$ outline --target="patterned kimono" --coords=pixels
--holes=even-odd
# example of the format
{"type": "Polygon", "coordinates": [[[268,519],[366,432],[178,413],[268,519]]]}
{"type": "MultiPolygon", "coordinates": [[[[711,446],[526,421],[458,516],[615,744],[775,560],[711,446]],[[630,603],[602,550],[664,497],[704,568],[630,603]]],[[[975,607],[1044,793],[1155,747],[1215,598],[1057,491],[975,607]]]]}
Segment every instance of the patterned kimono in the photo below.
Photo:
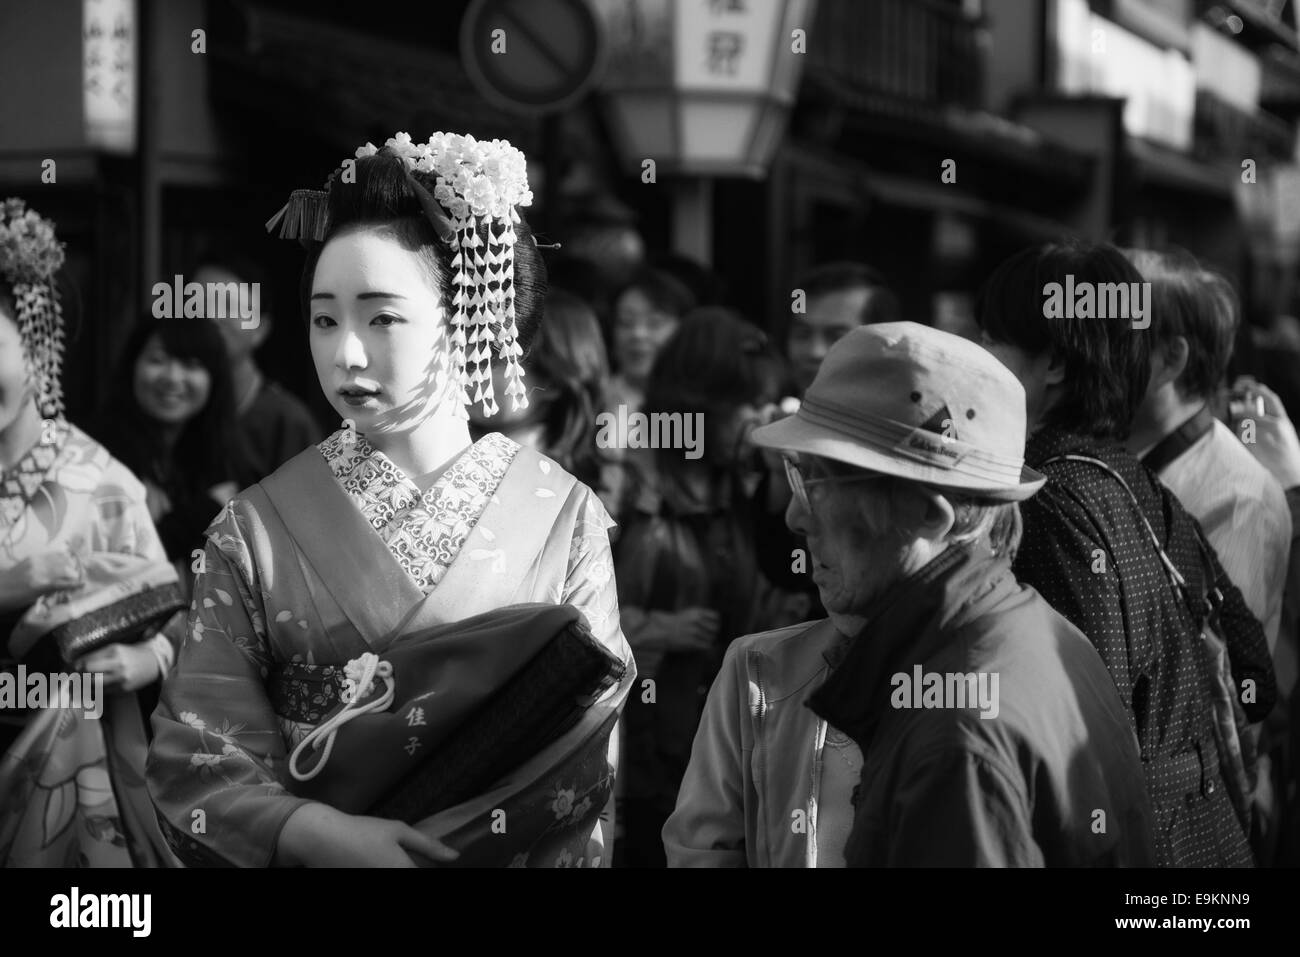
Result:
{"type": "MultiPolygon", "coordinates": [[[[175,864],[164,842],[144,784],[145,726],[135,694],[106,694],[103,714],[96,721],[78,706],[6,713],[7,721],[23,721],[22,732],[0,762],[0,866],[157,866],[175,864]]],[[[5,475],[0,491],[0,569],[9,569],[24,559],[49,550],[67,547],[76,555],[85,575],[81,587],[47,594],[9,619],[0,664],[11,670],[23,658],[28,672],[67,670],[45,637],[95,604],[106,605],[120,595],[125,581],[146,576],[156,582],[176,582],[148,513],[142,484],[101,446],[75,427],[61,421],[46,429],[41,441],[5,475]]],[[[149,642],[164,672],[175,654],[169,639],[159,632],[149,642]]]]}
{"type": "MultiPolygon", "coordinates": [[[[230,503],[210,527],[185,641],[155,717],[148,781],[169,842],[183,862],[196,865],[266,866],[273,861],[278,835],[287,817],[313,797],[352,813],[373,813],[359,763],[332,758],[320,781],[306,783],[289,774],[290,759],[305,736],[327,719],[333,698],[319,689],[366,651],[395,660],[421,636],[436,635],[433,648],[455,646],[459,629],[484,635],[476,658],[444,697],[468,682],[489,692],[508,683],[510,643],[492,645],[480,617],[528,603],[574,606],[596,640],[620,664],[621,678],[604,692],[575,727],[481,794],[415,824],[463,852],[458,863],[527,866],[607,866],[611,821],[605,819],[617,757],[615,722],[636,672],[621,631],[607,530],[613,523],[595,495],[548,459],[494,432],[474,443],[423,495],[392,461],[355,433],[339,431],[230,503]],[[470,831],[482,835],[501,808],[509,809],[511,828],[491,842],[492,854],[465,853],[470,831]],[[554,839],[524,844],[515,820],[542,828],[554,839]]],[[[402,710],[409,727],[381,761],[413,766],[432,749],[423,733],[455,740],[430,707],[402,710]]]]}

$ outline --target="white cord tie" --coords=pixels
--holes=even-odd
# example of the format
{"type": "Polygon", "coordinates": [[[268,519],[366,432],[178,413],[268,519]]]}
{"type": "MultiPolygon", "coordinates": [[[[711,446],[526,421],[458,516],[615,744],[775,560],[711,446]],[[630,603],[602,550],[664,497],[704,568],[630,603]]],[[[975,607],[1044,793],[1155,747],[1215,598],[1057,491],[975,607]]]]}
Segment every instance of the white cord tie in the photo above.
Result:
{"type": "Polygon", "coordinates": [[[392,664],[380,660],[376,654],[368,652],[348,662],[345,668],[345,681],[341,696],[345,704],[341,710],[307,734],[292,752],[289,762],[290,773],[298,781],[310,781],[323,770],[328,761],[337,732],[347,722],[368,713],[386,710],[395,699],[395,682],[392,677],[392,664]],[[309,746],[314,751],[323,749],[320,759],[309,772],[300,772],[295,765],[309,746]],[[386,686],[384,693],[367,705],[357,704],[373,691],[375,678],[382,678],[386,686]]]}

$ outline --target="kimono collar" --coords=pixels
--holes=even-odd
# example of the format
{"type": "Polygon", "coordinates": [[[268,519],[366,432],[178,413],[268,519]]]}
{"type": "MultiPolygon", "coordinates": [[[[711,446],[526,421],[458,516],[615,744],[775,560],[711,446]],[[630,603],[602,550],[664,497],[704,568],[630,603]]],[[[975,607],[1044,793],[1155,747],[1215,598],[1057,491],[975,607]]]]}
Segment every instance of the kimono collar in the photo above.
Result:
{"type": "Polygon", "coordinates": [[[1007,559],[993,555],[983,543],[953,545],[881,599],[868,611],[863,629],[853,640],[839,643],[826,657],[833,670],[825,682],[809,697],[808,705],[820,716],[855,739],[864,748],[889,701],[891,677],[905,663],[909,669],[942,648],[952,630],[976,618],[1018,588],[1007,559]]]}

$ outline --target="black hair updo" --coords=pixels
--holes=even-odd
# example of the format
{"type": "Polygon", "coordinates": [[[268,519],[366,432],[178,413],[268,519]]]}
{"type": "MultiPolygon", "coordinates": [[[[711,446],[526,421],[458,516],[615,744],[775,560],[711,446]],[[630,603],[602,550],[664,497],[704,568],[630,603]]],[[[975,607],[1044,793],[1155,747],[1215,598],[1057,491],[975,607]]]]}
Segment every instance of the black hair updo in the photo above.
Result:
{"type": "MultiPolygon", "coordinates": [[[[324,244],[345,229],[372,226],[386,227],[402,247],[418,255],[427,267],[447,313],[452,314],[452,261],[456,250],[442,239],[424,214],[418,198],[409,181],[405,160],[387,146],[376,154],[356,160],[354,184],[335,179],[328,192],[328,226],[323,243],[313,243],[301,275],[300,298],[304,319],[310,321],[310,298],[315,269],[324,244]]],[[[526,357],[537,332],[547,291],[546,267],[523,215],[515,226],[513,294],[518,342],[526,357]]],[[[411,175],[432,194],[436,185],[436,174],[412,171],[411,175]]],[[[489,237],[487,224],[480,221],[478,236],[486,243],[489,237]]],[[[499,330],[499,322],[490,325],[494,338],[499,330]]]]}

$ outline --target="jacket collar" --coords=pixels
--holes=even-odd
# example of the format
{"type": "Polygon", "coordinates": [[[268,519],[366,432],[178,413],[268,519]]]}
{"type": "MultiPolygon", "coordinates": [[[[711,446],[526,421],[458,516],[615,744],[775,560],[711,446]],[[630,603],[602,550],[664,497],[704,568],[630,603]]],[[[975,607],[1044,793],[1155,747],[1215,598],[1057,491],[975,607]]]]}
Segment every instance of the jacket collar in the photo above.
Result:
{"type": "Polygon", "coordinates": [[[953,545],[870,608],[864,629],[853,640],[839,643],[826,654],[832,673],[809,699],[809,706],[828,722],[853,737],[864,750],[889,701],[891,678],[905,664],[907,669],[928,659],[947,642],[951,630],[977,618],[1018,589],[1008,559],[996,557],[980,544],[953,545]]]}
{"type": "Polygon", "coordinates": [[[760,652],[770,667],[765,666],[764,687],[769,700],[782,700],[801,691],[825,675],[831,649],[846,638],[828,618],[813,622],[804,630],[793,633],[780,642],[765,644],[760,652]]]}
{"type": "Polygon", "coordinates": [[[1116,440],[1109,438],[1099,438],[1067,431],[1051,426],[1046,426],[1035,431],[1026,442],[1025,463],[1032,468],[1054,456],[1069,453],[1082,453],[1113,461],[1114,457],[1126,455],[1126,451],[1116,440]]]}

